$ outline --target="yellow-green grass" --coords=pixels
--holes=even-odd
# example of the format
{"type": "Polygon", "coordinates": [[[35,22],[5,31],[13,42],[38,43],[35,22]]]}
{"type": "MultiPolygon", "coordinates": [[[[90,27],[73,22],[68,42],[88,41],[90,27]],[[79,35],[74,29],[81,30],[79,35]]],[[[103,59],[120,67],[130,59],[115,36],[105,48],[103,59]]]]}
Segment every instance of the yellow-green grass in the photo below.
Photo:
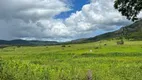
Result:
{"type": "Polygon", "coordinates": [[[62,45],[50,46],[24,47],[16,47],[16,46],[4,48],[5,49],[0,49],[0,80],[86,80],[89,76],[94,80],[142,80],[142,41],[125,41],[125,45],[118,45],[116,44],[117,40],[113,40],[111,41],[102,41],[89,43],[79,44],[69,44],[65,46],[67,47],[62,47],[62,45]],[[88,72],[90,73],[88,76],[88,72]]]}

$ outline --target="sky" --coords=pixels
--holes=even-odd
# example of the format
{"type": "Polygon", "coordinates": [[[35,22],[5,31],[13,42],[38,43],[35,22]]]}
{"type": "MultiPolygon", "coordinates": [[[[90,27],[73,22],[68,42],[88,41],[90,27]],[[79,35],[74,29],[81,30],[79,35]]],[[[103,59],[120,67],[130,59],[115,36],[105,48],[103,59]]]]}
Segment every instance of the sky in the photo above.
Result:
{"type": "Polygon", "coordinates": [[[52,41],[50,40],[57,41],[67,41],[75,39],[91,37],[107,32],[116,30],[120,28],[121,27],[128,25],[132,23],[133,22],[129,21],[116,10],[113,8],[114,0],[63,0],[0,0],[0,39],[5,40],[21,39],[28,40],[45,40],[52,41]]]}

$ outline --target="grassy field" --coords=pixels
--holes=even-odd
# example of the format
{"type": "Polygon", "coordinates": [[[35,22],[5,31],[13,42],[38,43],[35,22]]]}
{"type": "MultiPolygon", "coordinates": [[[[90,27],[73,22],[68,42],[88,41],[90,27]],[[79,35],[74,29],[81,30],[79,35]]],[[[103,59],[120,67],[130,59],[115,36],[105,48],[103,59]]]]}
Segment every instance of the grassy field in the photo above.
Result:
{"type": "Polygon", "coordinates": [[[52,46],[48,46],[28,47],[16,47],[16,46],[4,48],[5,49],[0,49],[0,80],[142,80],[142,41],[125,41],[125,45],[118,45],[117,46],[116,41],[102,41],[98,42],[90,43],[78,44],[74,44],[66,45],[66,47],[62,47],[62,45],[52,46]]]}

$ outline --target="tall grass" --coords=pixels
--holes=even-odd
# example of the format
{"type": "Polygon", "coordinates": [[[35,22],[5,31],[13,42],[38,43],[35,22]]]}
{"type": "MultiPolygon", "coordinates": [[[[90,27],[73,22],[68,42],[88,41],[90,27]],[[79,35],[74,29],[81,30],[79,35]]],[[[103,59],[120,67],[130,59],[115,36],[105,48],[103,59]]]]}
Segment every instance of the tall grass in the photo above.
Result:
{"type": "Polygon", "coordinates": [[[88,79],[97,80],[142,80],[142,42],[140,41],[132,41],[134,42],[129,41],[125,41],[125,45],[118,45],[117,46],[116,41],[102,41],[101,45],[97,42],[95,43],[75,44],[71,44],[70,47],[66,47],[65,46],[63,50],[61,45],[53,46],[48,46],[48,49],[46,46],[30,47],[24,47],[16,48],[10,47],[2,49],[0,49],[0,80],[90,80],[88,79]],[[98,50],[94,47],[98,47],[99,46],[98,50]],[[105,47],[104,44],[108,44],[105,47]],[[91,52],[89,51],[92,50],[91,52]]]}

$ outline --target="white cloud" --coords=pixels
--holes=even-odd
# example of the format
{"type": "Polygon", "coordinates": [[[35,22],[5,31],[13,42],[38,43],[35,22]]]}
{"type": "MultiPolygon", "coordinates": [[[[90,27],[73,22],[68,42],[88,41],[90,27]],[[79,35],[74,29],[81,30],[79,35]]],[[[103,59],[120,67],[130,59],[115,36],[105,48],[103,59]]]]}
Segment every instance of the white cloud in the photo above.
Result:
{"type": "Polygon", "coordinates": [[[105,30],[112,30],[116,28],[114,27],[123,26],[131,22],[129,22],[129,21],[124,18],[126,17],[122,17],[120,13],[116,11],[113,7],[113,0],[107,0],[107,2],[103,0],[91,0],[93,1],[89,4],[84,5],[81,11],[79,11],[73,14],[68,18],[66,20],[66,24],[70,24],[68,25],[71,26],[75,28],[78,28],[78,30],[85,31],[92,31],[100,29],[105,30]]]}
{"type": "Polygon", "coordinates": [[[29,39],[48,40],[67,40],[84,37],[84,36],[88,36],[89,38],[89,34],[96,31],[101,29],[102,30],[108,31],[116,29],[116,27],[121,26],[123,26],[130,23],[130,22],[123,17],[121,15],[118,11],[113,8],[113,0],[106,0],[108,1],[102,0],[92,0],[90,4],[87,4],[83,6],[82,10],[72,14],[71,16],[64,20],[60,19],[54,19],[53,17],[63,12],[70,10],[69,6],[68,5],[65,0],[1,0],[0,3],[0,39],[15,39],[19,38],[24,39],[29,39]]]}
{"type": "Polygon", "coordinates": [[[47,19],[51,18],[60,13],[66,11],[70,10],[69,9],[67,5],[59,0],[1,0],[0,3],[0,18],[3,19],[7,19],[7,20],[15,18],[13,19],[21,19],[25,21],[26,22],[32,21],[36,21],[42,19],[47,19]]]}

